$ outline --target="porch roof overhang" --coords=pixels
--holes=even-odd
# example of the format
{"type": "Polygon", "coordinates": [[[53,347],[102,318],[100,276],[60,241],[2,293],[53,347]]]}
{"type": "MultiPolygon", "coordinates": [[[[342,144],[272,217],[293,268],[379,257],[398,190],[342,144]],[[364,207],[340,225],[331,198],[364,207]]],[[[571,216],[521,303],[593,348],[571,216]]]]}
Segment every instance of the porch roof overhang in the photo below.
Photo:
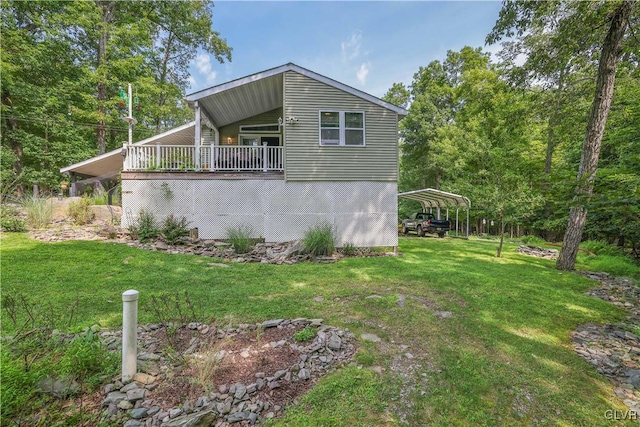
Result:
{"type": "Polygon", "coordinates": [[[292,63],[283,65],[209,88],[186,96],[185,100],[192,107],[196,101],[207,119],[216,127],[224,126],[283,106],[283,93],[284,89],[283,74],[288,71],[293,71],[346,92],[393,111],[401,117],[407,116],[408,111],[371,95],[292,63]]]}
{"type": "MultiPolygon", "coordinates": [[[[114,177],[122,170],[123,162],[122,149],[120,148],[61,169],[60,173],[74,173],[85,176],[92,177],[101,177],[105,178],[114,177]]],[[[132,144],[135,146],[154,144],[158,143],[164,145],[193,145],[195,136],[194,130],[195,126],[195,121],[189,123],[132,144]]]]}
{"type": "Polygon", "coordinates": [[[421,203],[424,209],[431,207],[442,207],[446,208],[451,207],[466,207],[468,210],[471,206],[471,202],[467,197],[430,188],[416,190],[397,194],[399,197],[417,201],[421,203]]]}

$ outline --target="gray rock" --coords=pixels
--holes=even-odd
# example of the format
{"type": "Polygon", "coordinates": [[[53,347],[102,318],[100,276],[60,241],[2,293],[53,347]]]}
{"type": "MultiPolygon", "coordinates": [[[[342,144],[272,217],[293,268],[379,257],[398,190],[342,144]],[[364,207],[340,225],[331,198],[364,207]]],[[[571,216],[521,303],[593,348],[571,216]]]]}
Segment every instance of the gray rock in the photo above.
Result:
{"type": "Polygon", "coordinates": [[[127,400],[121,400],[117,405],[118,408],[123,410],[127,410],[132,409],[134,405],[132,403],[127,400]]]}
{"type": "Polygon", "coordinates": [[[136,401],[144,398],[146,395],[147,390],[142,388],[136,388],[131,390],[127,391],[126,396],[127,396],[127,400],[132,401],[136,401]]]}
{"type": "Polygon", "coordinates": [[[301,369],[298,374],[298,377],[303,380],[308,380],[311,376],[311,374],[309,370],[307,369],[301,369]]]}
{"type": "Polygon", "coordinates": [[[160,412],[160,407],[155,405],[148,409],[148,413],[147,415],[151,417],[160,412]]]}
{"type": "Polygon", "coordinates": [[[54,396],[54,397],[62,399],[75,394],[79,391],[80,385],[76,382],[69,379],[56,379],[49,377],[39,380],[38,385],[39,389],[43,392],[54,396]]]}
{"type": "Polygon", "coordinates": [[[141,388],[141,384],[137,383],[135,381],[126,385],[120,389],[121,392],[126,393],[131,390],[141,388]]]}
{"type": "Polygon", "coordinates": [[[234,396],[235,399],[242,399],[245,395],[247,391],[247,390],[246,386],[240,383],[236,384],[234,396]]]}
{"type": "Polygon", "coordinates": [[[225,402],[227,403],[220,402],[216,404],[216,409],[219,414],[224,415],[230,413],[231,409],[231,402],[225,402]]]}
{"type": "Polygon", "coordinates": [[[247,419],[251,424],[255,424],[257,422],[258,416],[256,413],[252,412],[250,412],[247,418],[247,419]]]}
{"type": "Polygon", "coordinates": [[[332,333],[329,338],[327,342],[327,347],[332,350],[336,351],[340,349],[342,345],[342,341],[340,337],[336,334],[332,333]]]}
{"type": "Polygon", "coordinates": [[[102,406],[106,406],[110,404],[117,404],[121,401],[126,399],[126,393],[123,393],[119,391],[113,391],[115,392],[110,392],[105,399],[102,404],[102,406]]]}
{"type": "Polygon", "coordinates": [[[270,390],[271,390],[282,387],[281,386],[281,384],[277,381],[272,381],[268,383],[268,386],[270,390]]]}
{"type": "Polygon", "coordinates": [[[135,420],[136,419],[131,419],[124,423],[124,427],[140,427],[145,425],[139,421],[135,420]]]}
{"type": "Polygon", "coordinates": [[[249,419],[249,414],[252,414],[251,413],[247,411],[242,411],[244,412],[237,412],[232,414],[228,416],[227,420],[231,423],[237,422],[249,419]]]}
{"type": "Polygon", "coordinates": [[[196,402],[196,407],[200,407],[207,406],[209,403],[209,398],[206,396],[202,396],[198,398],[196,402]]]}
{"type": "Polygon", "coordinates": [[[217,418],[215,414],[212,410],[203,410],[205,411],[194,412],[194,413],[182,415],[173,419],[161,425],[164,427],[210,427],[217,418]]]}
{"type": "Polygon", "coordinates": [[[323,319],[311,319],[310,322],[310,326],[314,327],[318,327],[322,325],[323,321],[323,319]]]}
{"type": "Polygon", "coordinates": [[[634,374],[628,378],[627,382],[632,385],[637,389],[640,389],[640,374],[634,374]]]}
{"type": "Polygon", "coordinates": [[[284,320],[285,319],[273,319],[275,320],[270,320],[264,321],[261,325],[261,327],[265,329],[269,328],[276,327],[281,324],[284,320]]]}
{"type": "Polygon", "coordinates": [[[169,417],[171,418],[175,418],[182,414],[183,412],[184,411],[180,408],[174,408],[169,411],[169,417]]]}
{"type": "Polygon", "coordinates": [[[145,418],[148,414],[148,409],[143,407],[139,407],[141,408],[136,408],[131,411],[131,417],[135,419],[145,418]]]}

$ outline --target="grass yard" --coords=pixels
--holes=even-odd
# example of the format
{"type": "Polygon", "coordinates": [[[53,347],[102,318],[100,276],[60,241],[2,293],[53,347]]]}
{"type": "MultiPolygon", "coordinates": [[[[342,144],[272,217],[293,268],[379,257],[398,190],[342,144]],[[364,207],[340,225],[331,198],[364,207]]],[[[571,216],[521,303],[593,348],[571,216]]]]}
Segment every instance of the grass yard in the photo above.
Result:
{"type": "MultiPolygon", "coordinates": [[[[334,264],[301,263],[293,265],[229,264],[228,268],[212,265],[217,260],[201,257],[144,251],[119,244],[81,241],[49,244],[33,241],[23,234],[3,234],[1,239],[2,297],[24,295],[53,316],[61,325],[118,327],[121,323],[121,293],[129,288],[140,291],[140,323],[156,321],[149,306],[152,296],[187,291],[203,320],[220,324],[257,322],[273,318],[324,318],[326,323],[351,329],[357,335],[370,332],[382,338],[382,343],[362,342],[354,365],[329,375],[273,425],[285,426],[424,425],[536,425],[585,426],[612,425],[604,416],[607,410],[625,411],[626,407],[614,394],[610,383],[573,351],[569,333],[582,323],[612,323],[626,316],[622,310],[584,293],[596,284],[576,274],[556,271],[553,262],[514,253],[516,246],[507,244],[501,259],[495,258],[496,242],[476,240],[400,238],[400,257],[346,259],[334,264]],[[382,367],[381,375],[368,367],[382,367]]],[[[5,310],[1,311],[3,334],[13,332],[5,310]]],[[[595,259],[580,258],[579,268],[587,268],[595,259]]]]}

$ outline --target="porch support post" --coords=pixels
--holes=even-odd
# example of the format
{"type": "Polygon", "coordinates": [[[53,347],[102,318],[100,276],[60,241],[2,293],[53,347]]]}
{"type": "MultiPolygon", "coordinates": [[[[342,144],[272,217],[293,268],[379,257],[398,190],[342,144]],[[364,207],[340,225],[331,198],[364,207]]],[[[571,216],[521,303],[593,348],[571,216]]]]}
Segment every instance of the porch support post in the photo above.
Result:
{"type": "Polygon", "coordinates": [[[127,143],[123,143],[122,153],[123,159],[123,171],[128,171],[130,167],[129,162],[128,149],[128,145],[127,143]]]}
{"type": "Polygon", "coordinates": [[[156,169],[160,169],[161,167],[161,147],[159,142],[156,142],[156,166],[155,164],[156,169]]]}
{"type": "Polygon", "coordinates": [[[195,141],[194,145],[195,149],[194,158],[195,168],[198,172],[201,168],[200,161],[201,132],[201,111],[198,100],[194,102],[195,110],[195,141]]]}
{"type": "Polygon", "coordinates": [[[77,195],[77,183],[76,185],[77,180],[77,176],[75,172],[71,172],[70,176],[71,178],[70,192],[69,196],[72,197],[76,197],[77,195]]]}
{"type": "Polygon", "coordinates": [[[459,225],[459,209],[457,206],[456,211],[456,230],[455,234],[457,238],[458,235],[459,225]]]}
{"type": "Polygon", "coordinates": [[[210,170],[215,172],[216,168],[216,163],[218,155],[218,150],[220,134],[218,128],[214,126],[212,124],[214,132],[214,139],[211,145],[210,154],[210,170]]]}
{"type": "Polygon", "coordinates": [[[267,146],[267,142],[263,142],[262,153],[262,160],[263,172],[267,172],[267,150],[268,152],[267,146]]]}

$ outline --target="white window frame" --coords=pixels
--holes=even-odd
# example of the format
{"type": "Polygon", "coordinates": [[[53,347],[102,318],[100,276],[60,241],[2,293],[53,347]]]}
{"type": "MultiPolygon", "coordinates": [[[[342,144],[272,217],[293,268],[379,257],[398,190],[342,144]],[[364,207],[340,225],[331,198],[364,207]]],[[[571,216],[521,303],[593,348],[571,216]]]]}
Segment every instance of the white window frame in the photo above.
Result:
{"type": "MultiPolygon", "coordinates": [[[[238,135],[238,140],[237,145],[239,146],[243,146],[242,143],[242,138],[248,138],[260,140],[262,136],[267,137],[278,137],[279,139],[279,146],[283,145],[282,144],[282,138],[280,134],[270,133],[243,133],[238,135]]],[[[257,145],[244,145],[247,146],[262,146],[258,143],[257,145]]]]}
{"type": "Polygon", "coordinates": [[[365,111],[343,110],[334,110],[326,109],[324,110],[319,110],[318,119],[319,117],[319,146],[335,146],[358,147],[362,147],[366,146],[365,135],[366,135],[365,128],[365,111]],[[331,143],[325,143],[322,139],[322,114],[327,113],[339,113],[339,144],[331,143]],[[362,114],[362,128],[346,128],[345,113],[357,113],[362,114]],[[362,130],[362,144],[356,145],[346,144],[346,130],[362,130]]]}
{"type": "Polygon", "coordinates": [[[248,133],[271,134],[279,134],[280,132],[278,123],[270,123],[266,124],[239,125],[239,133],[248,133]],[[268,126],[272,126],[277,128],[278,130],[269,131],[263,130],[255,130],[256,127],[265,127],[268,126]],[[249,129],[253,127],[255,129],[249,129]]]}

